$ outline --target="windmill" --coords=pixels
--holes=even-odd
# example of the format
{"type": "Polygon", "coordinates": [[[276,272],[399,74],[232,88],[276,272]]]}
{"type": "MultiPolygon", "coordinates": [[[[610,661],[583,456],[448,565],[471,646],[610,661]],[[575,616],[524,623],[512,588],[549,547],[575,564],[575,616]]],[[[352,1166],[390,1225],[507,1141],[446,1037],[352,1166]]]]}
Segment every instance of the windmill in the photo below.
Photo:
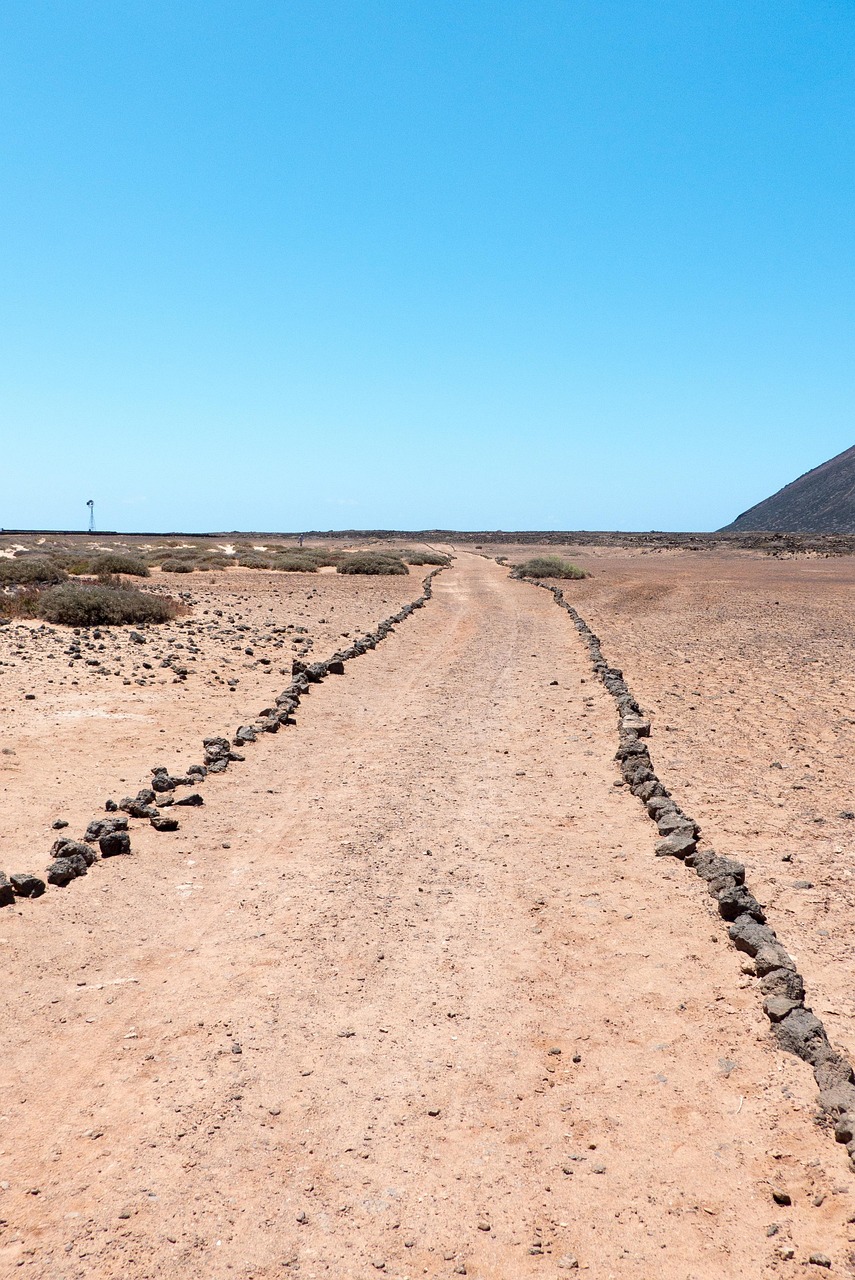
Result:
{"type": "Polygon", "coordinates": [[[86,504],[89,509],[89,531],[90,533],[94,532],[94,500],[90,499],[86,504]]]}

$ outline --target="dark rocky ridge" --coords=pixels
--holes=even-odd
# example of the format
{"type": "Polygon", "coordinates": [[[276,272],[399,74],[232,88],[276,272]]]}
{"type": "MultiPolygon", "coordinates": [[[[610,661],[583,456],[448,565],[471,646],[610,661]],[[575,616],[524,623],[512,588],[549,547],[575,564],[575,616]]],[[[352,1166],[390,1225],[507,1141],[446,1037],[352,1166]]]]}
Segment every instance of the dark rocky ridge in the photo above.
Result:
{"type": "Polygon", "coordinates": [[[855,445],[790,483],[768,498],[752,507],[727,526],[722,532],[769,531],[855,535],[855,445]]]}

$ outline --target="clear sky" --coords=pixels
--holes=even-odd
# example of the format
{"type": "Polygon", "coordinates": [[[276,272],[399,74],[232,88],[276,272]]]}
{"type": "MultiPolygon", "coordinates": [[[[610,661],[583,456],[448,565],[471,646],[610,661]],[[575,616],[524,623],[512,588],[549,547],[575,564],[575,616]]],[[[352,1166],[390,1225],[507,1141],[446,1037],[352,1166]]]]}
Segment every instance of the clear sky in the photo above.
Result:
{"type": "Polygon", "coordinates": [[[846,0],[235,0],[5,0],[0,10],[0,526],[83,528],[92,497],[100,528],[162,530],[382,527],[712,529],[854,442],[855,5],[846,0]]]}

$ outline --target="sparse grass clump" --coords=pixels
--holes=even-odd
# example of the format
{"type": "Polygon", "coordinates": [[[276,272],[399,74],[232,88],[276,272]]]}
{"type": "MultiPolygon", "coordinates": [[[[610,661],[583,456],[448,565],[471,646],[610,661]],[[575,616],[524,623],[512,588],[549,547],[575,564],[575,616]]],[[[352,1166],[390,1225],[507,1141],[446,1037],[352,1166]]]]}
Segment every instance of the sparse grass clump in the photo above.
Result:
{"type": "Polygon", "coordinates": [[[28,558],[0,559],[0,586],[9,585],[44,584],[59,583],[66,580],[67,575],[63,568],[51,560],[36,557],[28,558]]]}
{"type": "Polygon", "coordinates": [[[366,551],[353,553],[345,556],[337,566],[337,573],[342,574],[391,575],[404,575],[409,573],[407,566],[399,556],[392,553],[366,551]]]}
{"type": "Polygon", "coordinates": [[[589,576],[585,571],[556,555],[534,557],[516,566],[511,576],[519,578],[543,578],[582,579],[589,576]]]}
{"type": "Polygon", "coordinates": [[[65,583],[41,592],[37,602],[36,614],[48,622],[72,626],[121,625],[165,622],[177,616],[181,609],[176,601],[122,585],[65,583]]]}
{"type": "Polygon", "coordinates": [[[26,586],[16,590],[0,594],[0,618],[33,618],[38,616],[38,603],[42,593],[37,586],[26,586]]]}

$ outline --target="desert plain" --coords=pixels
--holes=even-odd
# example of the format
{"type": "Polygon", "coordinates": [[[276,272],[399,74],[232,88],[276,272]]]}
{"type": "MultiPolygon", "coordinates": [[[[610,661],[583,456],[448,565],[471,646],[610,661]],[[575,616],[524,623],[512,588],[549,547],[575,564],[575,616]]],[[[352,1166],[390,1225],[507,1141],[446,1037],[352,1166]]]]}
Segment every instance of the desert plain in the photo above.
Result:
{"type": "MultiPolygon", "coordinates": [[[[131,820],[131,855],[96,861],[86,876],[0,910],[4,998],[0,1148],[0,1271],[43,1278],[474,1277],[680,1278],[855,1275],[855,1172],[820,1108],[811,1067],[775,1042],[750,962],[732,947],[713,898],[679,860],[653,856],[659,833],[617,770],[617,712],[571,622],[549,593],[508,573],[537,547],[460,542],[425,603],[372,649],[311,689],[289,724],[239,748],[244,759],[199,785],[204,805],[182,809],[173,833],[131,820]]],[[[560,548],[592,576],[560,584],[644,708],[656,772],[716,852],[744,861],[747,879],[806,980],[807,998],[840,1054],[855,1058],[852,915],[855,875],[853,557],[588,545],[560,548]]],[[[43,875],[58,834],[80,839],[89,821],[148,783],[157,766],[178,774],[202,759],[202,739],[248,724],[290,682],[292,661],[323,660],[420,595],[425,567],[400,577],[232,569],[150,579],[152,590],[183,594],[184,614],[160,626],[81,631],[19,618],[0,628],[0,868],[43,875]]]]}

